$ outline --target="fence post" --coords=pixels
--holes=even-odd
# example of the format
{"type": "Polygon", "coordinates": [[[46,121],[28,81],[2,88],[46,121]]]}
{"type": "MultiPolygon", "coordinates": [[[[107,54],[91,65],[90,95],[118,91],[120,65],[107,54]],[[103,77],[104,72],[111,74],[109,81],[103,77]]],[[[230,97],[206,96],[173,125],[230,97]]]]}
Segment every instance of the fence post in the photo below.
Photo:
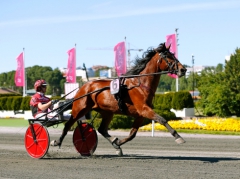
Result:
{"type": "Polygon", "coordinates": [[[155,122],[156,121],[152,120],[152,137],[154,137],[154,130],[155,122]]]}

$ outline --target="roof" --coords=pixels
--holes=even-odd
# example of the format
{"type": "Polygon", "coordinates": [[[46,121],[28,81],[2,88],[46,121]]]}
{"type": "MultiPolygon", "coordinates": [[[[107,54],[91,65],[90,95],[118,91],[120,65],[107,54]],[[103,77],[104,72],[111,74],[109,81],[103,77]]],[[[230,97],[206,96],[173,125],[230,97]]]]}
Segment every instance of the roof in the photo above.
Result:
{"type": "Polygon", "coordinates": [[[27,95],[31,95],[30,96],[35,94],[36,92],[36,90],[34,89],[28,89],[30,90],[26,90],[27,95]]]}
{"type": "Polygon", "coordinates": [[[11,93],[15,94],[19,94],[19,93],[15,91],[8,88],[0,87],[0,94],[13,94],[11,93]]]}

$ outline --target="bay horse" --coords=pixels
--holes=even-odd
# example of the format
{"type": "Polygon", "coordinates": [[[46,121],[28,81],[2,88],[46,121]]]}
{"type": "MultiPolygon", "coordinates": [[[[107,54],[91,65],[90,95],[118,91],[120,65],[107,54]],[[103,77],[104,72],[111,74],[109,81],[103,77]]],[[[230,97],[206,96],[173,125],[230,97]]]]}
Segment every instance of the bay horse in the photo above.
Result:
{"type": "Polygon", "coordinates": [[[110,93],[110,80],[102,79],[88,82],[83,85],[75,95],[74,99],[81,98],[78,100],[74,100],[72,107],[72,115],[68,122],[66,123],[61,136],[53,145],[60,147],[65,136],[75,122],[91,110],[94,110],[102,115],[102,121],[97,131],[110,142],[117,151],[121,150],[118,155],[122,155],[121,145],[131,140],[135,137],[140,126],[145,118],[156,121],[165,126],[175,139],[176,143],[180,144],[186,141],[168,124],[167,120],[155,113],[152,108],[152,103],[154,96],[154,94],[158,86],[160,80],[161,72],[166,71],[174,73],[179,77],[185,76],[186,68],[182,65],[174,55],[174,54],[169,51],[170,47],[166,47],[164,42],[154,49],[148,50],[142,58],[136,58],[135,66],[122,77],[121,84],[123,87],[120,94],[116,97],[110,93]],[[112,119],[114,114],[122,114],[134,117],[135,119],[132,125],[129,136],[123,139],[119,139],[110,135],[108,132],[108,127],[112,119]],[[81,96],[85,96],[82,99],[81,96]]]}

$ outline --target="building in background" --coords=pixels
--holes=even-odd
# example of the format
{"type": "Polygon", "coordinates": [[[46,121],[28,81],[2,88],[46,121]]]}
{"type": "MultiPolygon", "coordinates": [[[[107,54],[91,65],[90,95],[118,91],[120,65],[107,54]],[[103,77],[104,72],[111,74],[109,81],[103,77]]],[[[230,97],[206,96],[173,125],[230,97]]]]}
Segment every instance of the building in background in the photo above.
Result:
{"type": "Polygon", "coordinates": [[[230,60],[231,55],[227,55],[229,56],[225,56],[225,60],[228,61],[230,60]]]}
{"type": "Polygon", "coordinates": [[[214,67],[212,66],[195,66],[193,67],[188,67],[186,68],[187,70],[185,77],[188,78],[188,77],[194,70],[194,73],[198,73],[196,74],[201,75],[202,70],[205,70],[203,69],[214,67]]]}
{"type": "Polygon", "coordinates": [[[21,94],[11,89],[3,87],[0,87],[0,94],[21,94]]]}
{"type": "Polygon", "coordinates": [[[99,77],[100,77],[103,78],[101,77],[111,78],[112,76],[111,72],[112,74],[112,70],[110,69],[106,70],[100,70],[99,73],[99,77]]]}
{"type": "MultiPolygon", "coordinates": [[[[89,79],[107,78],[111,78],[112,76],[112,69],[101,70],[99,69],[105,68],[109,68],[106,66],[97,65],[89,68],[87,68],[87,72],[89,79]],[[96,76],[95,73],[98,69],[99,71],[99,76],[96,76]]],[[[76,70],[76,76],[78,77],[80,77],[84,80],[82,81],[87,81],[86,71],[81,67],[77,67],[76,70]]],[[[59,68],[59,69],[65,78],[66,75],[66,72],[67,68],[59,68]]]]}

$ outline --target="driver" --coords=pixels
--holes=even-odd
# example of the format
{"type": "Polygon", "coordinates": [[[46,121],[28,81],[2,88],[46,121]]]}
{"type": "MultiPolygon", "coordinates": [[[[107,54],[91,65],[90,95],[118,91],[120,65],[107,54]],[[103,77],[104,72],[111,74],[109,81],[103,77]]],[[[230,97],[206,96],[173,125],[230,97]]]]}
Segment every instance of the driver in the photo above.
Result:
{"type": "MultiPolygon", "coordinates": [[[[53,108],[53,106],[55,102],[55,100],[51,100],[51,99],[45,96],[46,88],[47,88],[47,84],[45,80],[41,79],[42,80],[37,80],[34,85],[34,90],[35,88],[36,92],[32,97],[30,101],[30,106],[32,113],[33,116],[36,120],[36,118],[40,119],[44,119],[47,117],[52,119],[50,120],[57,120],[58,118],[56,114],[58,114],[55,112],[49,113],[53,108]],[[48,113],[50,114],[47,114],[48,113]]],[[[68,120],[70,117],[70,115],[66,115],[65,114],[64,119],[68,120]]],[[[57,104],[56,106],[58,106],[57,104]]]]}

